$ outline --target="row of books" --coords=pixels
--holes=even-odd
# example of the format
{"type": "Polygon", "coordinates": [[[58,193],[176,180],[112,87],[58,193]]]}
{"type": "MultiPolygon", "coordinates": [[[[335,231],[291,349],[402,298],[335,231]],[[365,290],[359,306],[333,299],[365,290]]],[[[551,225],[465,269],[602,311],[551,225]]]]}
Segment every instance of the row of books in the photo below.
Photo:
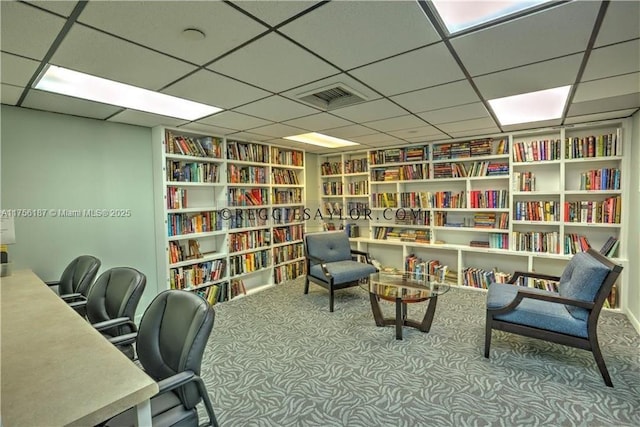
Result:
{"type": "Polygon", "coordinates": [[[325,195],[342,195],[343,193],[343,184],[340,182],[332,181],[322,182],[322,194],[325,195]]]}
{"type": "Polygon", "coordinates": [[[290,245],[282,246],[273,248],[274,263],[278,264],[300,258],[305,256],[304,252],[304,248],[302,243],[298,243],[290,245]]]}
{"type": "Polygon", "coordinates": [[[172,187],[168,187],[166,200],[167,204],[167,209],[182,209],[188,207],[188,194],[186,188],[172,187]]]}
{"type": "MultiPolygon", "coordinates": [[[[487,139],[476,140],[465,142],[459,142],[436,144],[433,147],[433,160],[438,160],[463,158],[492,155],[494,143],[493,139],[487,139]]],[[[504,139],[498,142],[495,154],[504,154],[508,152],[508,145],[504,139]]]]}
{"type": "Polygon", "coordinates": [[[227,141],[227,158],[230,160],[246,161],[260,163],[269,163],[269,147],[264,145],[252,143],[248,143],[236,141],[227,141]]]}
{"type": "Polygon", "coordinates": [[[510,280],[511,276],[510,274],[504,272],[500,272],[496,269],[488,270],[480,268],[468,267],[463,270],[463,285],[475,288],[487,289],[493,283],[506,283],[510,280]]]}
{"type": "Polygon", "coordinates": [[[258,184],[267,184],[267,172],[265,167],[245,166],[230,164],[229,163],[227,171],[227,179],[228,183],[258,184]]]}
{"type": "Polygon", "coordinates": [[[429,146],[415,146],[417,147],[399,148],[373,151],[369,153],[369,159],[371,164],[374,165],[403,162],[415,162],[428,160],[429,146]]]}
{"type": "Polygon", "coordinates": [[[417,164],[412,165],[406,165],[395,167],[390,167],[383,169],[371,169],[371,179],[376,182],[393,181],[400,181],[419,180],[428,178],[428,168],[424,168],[423,165],[417,164]]]}
{"type": "Polygon", "coordinates": [[[230,188],[228,191],[228,206],[255,206],[267,204],[269,199],[268,190],[264,188],[230,188]]]}
{"type": "Polygon", "coordinates": [[[398,210],[394,217],[394,223],[398,225],[417,225],[426,226],[430,225],[430,216],[429,212],[420,210],[414,211],[398,210]]]}
{"type": "Polygon", "coordinates": [[[281,225],[287,224],[293,222],[299,222],[303,220],[303,207],[282,207],[280,208],[274,208],[271,214],[275,225],[281,225]]]}
{"type": "Polygon", "coordinates": [[[363,173],[368,172],[368,166],[366,157],[361,159],[345,160],[344,165],[344,173],[346,174],[359,173],[363,173]]]}
{"type": "Polygon", "coordinates": [[[168,230],[168,236],[175,236],[196,233],[208,232],[222,229],[222,217],[219,212],[213,211],[202,211],[204,212],[190,213],[174,213],[168,214],[167,222],[168,230]]]}
{"type": "Polygon", "coordinates": [[[434,179],[473,177],[509,175],[509,167],[508,163],[487,161],[475,161],[471,164],[446,162],[447,163],[438,163],[434,165],[434,179]]]}
{"type": "Polygon", "coordinates": [[[196,260],[202,257],[202,255],[200,252],[199,242],[194,239],[188,239],[186,247],[177,241],[170,241],[168,255],[170,264],[174,264],[180,262],[188,260],[196,260]]]}
{"type": "Polygon", "coordinates": [[[263,229],[261,230],[255,230],[233,233],[229,233],[228,238],[228,244],[229,252],[237,252],[256,248],[269,245],[271,241],[271,235],[269,229],[263,229]]]}
{"type": "Polygon", "coordinates": [[[622,156],[622,129],[618,128],[615,133],[610,133],[596,136],[574,137],[565,138],[565,156],[567,159],[599,157],[618,156],[622,156]]]}
{"type": "Polygon", "coordinates": [[[448,267],[446,265],[442,265],[439,260],[424,260],[414,254],[409,254],[404,261],[404,271],[408,273],[410,277],[417,280],[444,282],[447,280],[446,275],[448,271],[448,267]]]}
{"type": "Polygon", "coordinates": [[[197,157],[222,158],[222,139],[213,137],[199,137],[199,138],[173,134],[171,131],[167,131],[165,137],[165,152],[169,154],[178,154],[197,157]]]}
{"type": "Polygon", "coordinates": [[[345,231],[348,237],[351,238],[356,238],[360,236],[360,228],[357,224],[347,223],[345,226],[345,231]]]}
{"type": "Polygon", "coordinates": [[[602,201],[586,201],[564,202],[564,219],[566,222],[579,223],[614,223],[619,224],[621,219],[621,207],[622,201],[621,196],[617,196],[607,198],[602,201]]]}
{"type": "Polygon", "coordinates": [[[558,231],[548,232],[537,232],[537,231],[521,232],[517,231],[513,233],[514,250],[519,251],[524,251],[538,253],[542,253],[559,254],[559,243],[560,243],[558,231]]]}
{"type": "Polygon", "coordinates": [[[515,220],[534,221],[560,221],[560,202],[552,200],[550,201],[519,201],[515,202],[514,216],[515,220]]]}
{"type": "Polygon", "coordinates": [[[561,139],[544,139],[546,140],[541,140],[521,142],[514,143],[513,152],[513,158],[514,162],[531,162],[557,160],[561,158],[561,139]]]}
{"type": "Polygon", "coordinates": [[[575,233],[567,233],[564,237],[564,254],[574,254],[587,251],[591,247],[586,236],[575,233]]]}
{"type": "Polygon", "coordinates": [[[470,208],[507,208],[509,203],[508,190],[472,190],[469,192],[470,202],[470,208]]]}
{"type": "Polygon", "coordinates": [[[274,243],[283,243],[293,241],[301,240],[303,237],[304,229],[303,225],[295,225],[284,227],[273,228],[274,243]]]}
{"type": "Polygon", "coordinates": [[[513,172],[513,191],[536,191],[536,187],[535,174],[529,171],[527,172],[513,172]]]}
{"type": "Polygon", "coordinates": [[[514,284],[521,286],[539,289],[545,290],[553,292],[558,292],[558,281],[551,280],[547,279],[534,278],[530,277],[520,276],[514,284]]]}
{"type": "Polygon", "coordinates": [[[274,280],[277,285],[288,280],[294,279],[302,275],[306,274],[306,264],[304,260],[300,260],[295,262],[275,267],[274,270],[274,280]]]}
{"type": "Polygon", "coordinates": [[[191,289],[209,282],[214,282],[225,277],[226,273],[226,259],[220,259],[183,267],[171,268],[169,277],[171,289],[191,289]]]}
{"type": "Polygon", "coordinates": [[[340,175],[342,172],[342,163],[340,162],[325,162],[320,165],[321,171],[321,176],[340,175]]]}
{"type": "Polygon", "coordinates": [[[303,188],[292,188],[290,189],[274,189],[273,193],[272,204],[283,204],[302,203],[303,197],[303,188]]]}
{"type": "Polygon", "coordinates": [[[618,238],[612,236],[607,239],[607,240],[603,245],[600,250],[599,252],[604,255],[608,257],[612,257],[616,256],[616,252],[620,243],[618,238]]]}
{"type": "Polygon", "coordinates": [[[219,170],[219,165],[214,163],[204,163],[186,162],[167,160],[166,165],[166,178],[168,182],[190,182],[213,183],[218,183],[220,179],[219,170]]]}
{"type": "Polygon", "coordinates": [[[347,184],[347,194],[352,195],[367,195],[369,190],[369,183],[368,179],[363,181],[351,182],[347,184]]]}
{"type": "Polygon", "coordinates": [[[302,151],[290,150],[285,150],[279,147],[271,146],[271,161],[276,164],[282,165],[295,166],[304,166],[304,154],[302,151]]]}
{"type": "MultiPolygon", "coordinates": [[[[266,226],[269,218],[269,212],[264,208],[260,208],[258,209],[237,209],[228,211],[229,213],[229,229],[255,227],[266,226]]],[[[276,210],[274,212],[274,217],[276,210]]]]}
{"type": "Polygon", "coordinates": [[[427,209],[433,207],[433,194],[430,192],[400,192],[399,195],[400,203],[400,207],[409,208],[423,208],[427,209]]]}
{"type": "Polygon", "coordinates": [[[619,168],[603,168],[601,169],[590,170],[580,174],[580,190],[620,190],[621,174],[619,168]]]}
{"type": "Polygon", "coordinates": [[[258,251],[230,257],[230,275],[233,276],[241,274],[253,272],[263,268],[268,268],[271,264],[271,250],[261,250],[258,251]]]}
{"type": "Polygon", "coordinates": [[[272,183],[279,185],[300,185],[300,182],[298,178],[298,174],[294,170],[288,169],[284,169],[272,168],[272,183]]]}

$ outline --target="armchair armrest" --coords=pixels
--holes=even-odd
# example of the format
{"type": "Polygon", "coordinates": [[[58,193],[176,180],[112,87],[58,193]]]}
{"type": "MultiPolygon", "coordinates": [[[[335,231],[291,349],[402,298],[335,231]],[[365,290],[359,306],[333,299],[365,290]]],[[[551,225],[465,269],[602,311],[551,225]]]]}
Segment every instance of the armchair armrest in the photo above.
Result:
{"type": "Polygon", "coordinates": [[[111,319],[104,321],[92,324],[92,325],[96,330],[100,331],[117,326],[128,325],[132,326],[133,330],[137,330],[135,323],[131,321],[128,317],[121,317],[119,318],[111,319]]]}
{"type": "Polygon", "coordinates": [[[583,308],[590,310],[594,308],[594,303],[592,302],[563,297],[557,294],[542,292],[537,292],[533,289],[529,289],[522,287],[517,293],[514,299],[507,306],[489,310],[495,314],[502,314],[507,313],[513,310],[526,298],[534,299],[548,302],[574,306],[583,308]]]}
{"type": "Polygon", "coordinates": [[[197,377],[193,371],[189,370],[187,371],[183,371],[162,380],[157,383],[159,388],[159,394],[169,391],[186,384],[192,381],[197,377]]]}
{"type": "Polygon", "coordinates": [[[63,294],[58,296],[66,302],[69,302],[80,299],[86,299],[82,294],[78,293],[73,293],[69,294],[63,294]]]}
{"type": "Polygon", "coordinates": [[[58,280],[54,280],[56,281],[46,281],[45,284],[50,287],[59,285],[60,281],[58,280]]]}
{"type": "Polygon", "coordinates": [[[69,307],[75,309],[83,307],[87,305],[87,301],[85,300],[79,300],[77,301],[73,301],[68,303],[69,307]]]}
{"type": "Polygon", "coordinates": [[[351,249],[351,254],[354,255],[364,256],[366,262],[369,264],[373,265],[371,261],[370,256],[368,252],[361,251],[359,250],[351,249]]]}
{"type": "MultiPolygon", "coordinates": [[[[326,261],[320,258],[311,255],[307,255],[307,259],[312,262],[316,264],[320,264],[320,266],[325,277],[326,277],[330,280],[332,276],[328,271],[326,268],[326,261]]],[[[311,268],[310,263],[308,266],[309,270],[311,268]]]]}
{"type": "Polygon", "coordinates": [[[561,277],[544,274],[533,272],[528,272],[516,271],[508,283],[513,284],[517,282],[520,277],[528,277],[548,280],[559,281],[561,277]]]}
{"type": "Polygon", "coordinates": [[[126,334],[110,338],[107,340],[112,344],[117,346],[120,345],[127,345],[132,344],[136,342],[138,333],[137,332],[133,332],[133,333],[126,334]]]}

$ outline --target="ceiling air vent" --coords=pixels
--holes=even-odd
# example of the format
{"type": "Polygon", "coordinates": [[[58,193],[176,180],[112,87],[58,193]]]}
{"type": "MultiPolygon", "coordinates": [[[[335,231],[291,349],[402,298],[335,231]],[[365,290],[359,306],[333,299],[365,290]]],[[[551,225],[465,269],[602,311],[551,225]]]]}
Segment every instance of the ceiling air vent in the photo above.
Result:
{"type": "Polygon", "coordinates": [[[298,95],[298,98],[302,101],[325,110],[330,110],[366,101],[365,97],[354,90],[343,84],[333,84],[333,85],[316,89],[298,95]]]}

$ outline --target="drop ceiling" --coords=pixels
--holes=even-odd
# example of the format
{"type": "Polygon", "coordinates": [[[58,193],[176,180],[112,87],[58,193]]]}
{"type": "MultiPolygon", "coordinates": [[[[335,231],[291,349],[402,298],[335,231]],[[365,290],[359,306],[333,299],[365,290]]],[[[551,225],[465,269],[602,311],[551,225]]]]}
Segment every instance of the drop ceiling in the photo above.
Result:
{"type": "Polygon", "coordinates": [[[576,1],[548,3],[531,11],[452,35],[446,32],[428,1],[347,1],[261,1],[1,1],[1,104],[144,126],[165,125],[240,139],[285,144],[321,154],[330,150],[280,139],[293,134],[317,132],[358,142],[364,149],[394,145],[496,134],[508,131],[626,117],[640,109],[640,1],[576,1]],[[31,87],[47,63],[225,108],[222,112],[191,122],[43,92],[31,87]],[[487,103],[489,99],[565,85],[574,85],[562,119],[502,128],[487,103]],[[304,95],[338,84],[345,86],[366,98],[358,104],[327,110],[300,100],[304,95]],[[198,28],[206,38],[196,41],[181,34],[187,28],[198,28]]]}

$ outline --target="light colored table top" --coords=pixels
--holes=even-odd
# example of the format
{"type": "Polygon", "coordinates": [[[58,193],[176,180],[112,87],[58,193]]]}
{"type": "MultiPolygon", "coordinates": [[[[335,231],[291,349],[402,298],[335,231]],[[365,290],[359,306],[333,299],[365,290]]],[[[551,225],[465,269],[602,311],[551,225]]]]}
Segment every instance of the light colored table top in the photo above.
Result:
{"type": "Polygon", "coordinates": [[[94,425],[148,399],[158,392],[157,384],[69,307],[32,272],[22,270],[0,280],[0,309],[1,331],[0,339],[1,421],[3,427],[55,426],[70,425],[94,425]]]}

